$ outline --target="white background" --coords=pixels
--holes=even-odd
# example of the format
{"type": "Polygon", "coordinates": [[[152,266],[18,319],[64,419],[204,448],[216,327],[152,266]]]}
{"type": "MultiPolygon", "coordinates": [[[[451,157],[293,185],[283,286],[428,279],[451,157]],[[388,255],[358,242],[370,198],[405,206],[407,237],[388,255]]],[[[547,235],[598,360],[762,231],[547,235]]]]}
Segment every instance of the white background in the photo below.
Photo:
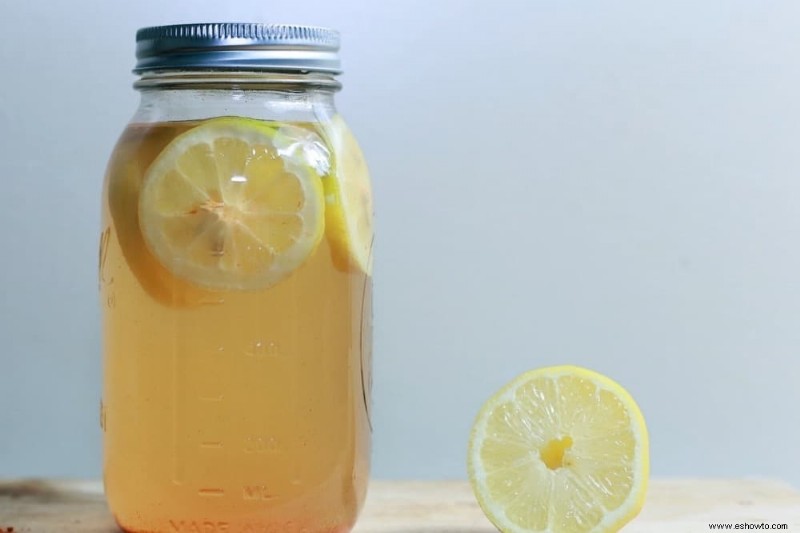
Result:
{"type": "Polygon", "coordinates": [[[99,476],[101,451],[98,424],[100,368],[96,270],[100,187],[107,155],[138,100],[131,87],[135,29],[148,24],[232,20],[307,23],[336,27],[343,32],[344,90],[337,98],[371,161],[377,199],[379,244],[376,261],[375,472],[376,477],[463,478],[469,424],[484,398],[516,374],[532,367],[571,362],[595,368],[624,384],[641,404],[652,435],[652,472],[659,476],[774,476],[800,485],[800,359],[800,4],[790,1],[503,1],[291,2],[196,0],[0,1],[0,476],[99,476]]]}

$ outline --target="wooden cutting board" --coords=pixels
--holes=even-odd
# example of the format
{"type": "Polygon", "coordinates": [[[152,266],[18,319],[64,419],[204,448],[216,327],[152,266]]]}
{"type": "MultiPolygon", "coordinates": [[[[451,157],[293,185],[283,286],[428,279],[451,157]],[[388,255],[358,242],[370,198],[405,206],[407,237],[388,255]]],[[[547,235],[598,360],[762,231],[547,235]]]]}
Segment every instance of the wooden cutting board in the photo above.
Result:
{"type": "MultiPolygon", "coordinates": [[[[767,480],[664,479],[652,481],[645,507],[641,515],[625,528],[625,533],[689,533],[709,531],[709,523],[787,524],[787,531],[800,531],[800,492],[782,482],[767,480]]],[[[495,530],[479,510],[467,482],[396,482],[379,481],[371,483],[367,504],[354,533],[488,533],[495,530]]],[[[105,505],[101,483],[33,480],[0,482],[0,533],[112,533],[117,531],[105,505]]]]}

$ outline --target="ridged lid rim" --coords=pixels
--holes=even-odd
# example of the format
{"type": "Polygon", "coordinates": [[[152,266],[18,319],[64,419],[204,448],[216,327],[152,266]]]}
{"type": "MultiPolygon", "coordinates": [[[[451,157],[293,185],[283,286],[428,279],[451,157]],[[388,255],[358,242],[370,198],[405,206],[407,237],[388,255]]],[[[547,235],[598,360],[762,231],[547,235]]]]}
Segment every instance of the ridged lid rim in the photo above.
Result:
{"type": "Polygon", "coordinates": [[[227,22],[166,25],[140,28],[136,33],[136,53],[137,63],[134,72],[138,74],[156,70],[197,68],[305,72],[323,72],[338,74],[341,70],[338,54],[341,39],[337,31],[323,27],[286,24],[242,23],[227,22]]]}

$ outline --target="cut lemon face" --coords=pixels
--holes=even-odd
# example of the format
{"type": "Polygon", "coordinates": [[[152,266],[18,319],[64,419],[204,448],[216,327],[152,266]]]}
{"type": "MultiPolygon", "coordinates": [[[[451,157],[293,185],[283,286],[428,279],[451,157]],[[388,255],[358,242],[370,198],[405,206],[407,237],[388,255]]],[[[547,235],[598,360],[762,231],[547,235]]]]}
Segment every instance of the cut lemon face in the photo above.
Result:
{"type": "Polygon", "coordinates": [[[373,219],[373,199],[368,169],[362,152],[355,138],[341,116],[335,115],[327,128],[330,138],[334,156],[334,167],[332,176],[324,180],[326,200],[326,219],[327,231],[332,247],[335,263],[347,270],[360,270],[370,276],[372,269],[373,219]]]}
{"type": "Polygon", "coordinates": [[[176,276],[202,287],[221,290],[254,290],[270,287],[288,276],[303,264],[316,248],[324,232],[324,194],[316,163],[305,150],[290,150],[292,137],[308,139],[309,131],[290,125],[274,125],[256,120],[239,118],[220,118],[207,121],[177,137],[160,153],[145,175],[139,202],[140,225],[148,247],[163,265],[176,276]]]}
{"type": "Polygon", "coordinates": [[[639,513],[643,504],[649,472],[648,437],[643,417],[632,397],[617,383],[593,371],[571,366],[558,366],[523,373],[486,402],[475,421],[469,445],[468,462],[470,480],[481,507],[496,527],[505,533],[588,533],[615,532],[639,513]]]}

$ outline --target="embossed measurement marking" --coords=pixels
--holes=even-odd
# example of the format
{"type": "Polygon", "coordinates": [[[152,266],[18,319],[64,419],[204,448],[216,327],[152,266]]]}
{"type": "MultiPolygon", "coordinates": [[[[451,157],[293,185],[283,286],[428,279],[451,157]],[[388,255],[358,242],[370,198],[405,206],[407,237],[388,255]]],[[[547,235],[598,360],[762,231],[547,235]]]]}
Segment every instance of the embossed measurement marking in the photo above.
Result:
{"type": "Polygon", "coordinates": [[[169,520],[171,531],[179,533],[229,533],[229,523],[227,522],[208,520],[169,520]]]}
{"type": "Polygon", "coordinates": [[[220,394],[221,395],[213,396],[202,396],[198,397],[198,400],[202,401],[211,402],[220,402],[224,400],[224,395],[220,394]]]}
{"type": "Polygon", "coordinates": [[[209,497],[220,497],[225,495],[224,489],[216,488],[202,488],[198,490],[198,496],[209,497]]]}
{"type": "Polygon", "coordinates": [[[243,353],[247,356],[255,358],[278,357],[282,355],[280,345],[274,341],[257,340],[252,345],[250,349],[243,353]]]}
{"type": "Polygon", "coordinates": [[[280,445],[278,441],[275,437],[263,435],[250,435],[245,438],[244,452],[248,452],[275,453],[280,451],[280,445]]]}
{"type": "Polygon", "coordinates": [[[267,487],[263,485],[250,485],[243,487],[242,495],[243,499],[248,500],[260,500],[265,501],[273,499],[275,496],[271,494],[267,487]]]}

